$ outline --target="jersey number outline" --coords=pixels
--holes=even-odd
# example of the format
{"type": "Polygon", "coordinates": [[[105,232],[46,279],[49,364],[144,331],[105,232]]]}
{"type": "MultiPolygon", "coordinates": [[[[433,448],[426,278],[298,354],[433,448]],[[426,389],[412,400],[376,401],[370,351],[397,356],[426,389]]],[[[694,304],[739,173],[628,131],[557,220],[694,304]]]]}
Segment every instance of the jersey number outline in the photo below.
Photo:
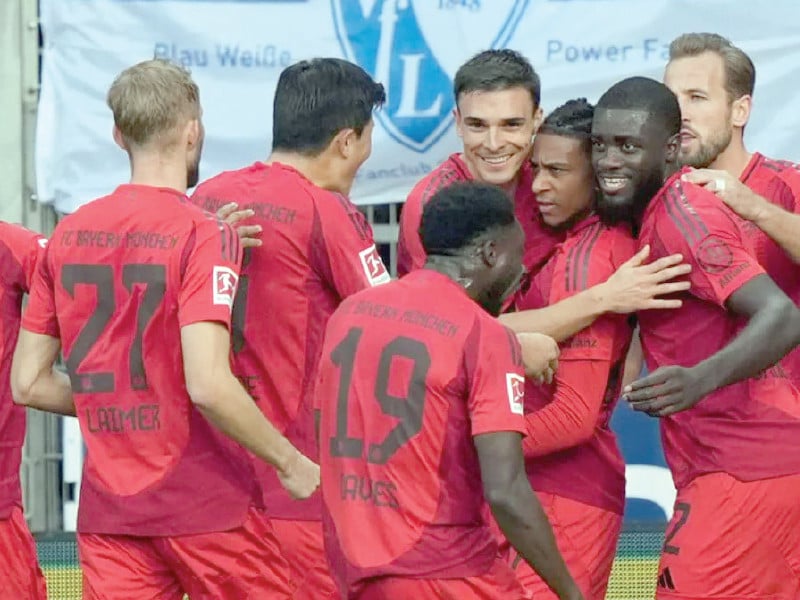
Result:
{"type": "MultiPolygon", "coordinates": [[[[80,331],[65,362],[74,393],[92,393],[113,392],[117,389],[114,372],[77,373],[79,368],[111,321],[116,308],[114,271],[110,265],[68,264],[63,266],[61,274],[61,283],[69,295],[74,298],[76,284],[93,285],[96,289],[96,304],[95,309],[80,331]]],[[[134,284],[144,284],[145,288],[140,298],[136,319],[137,327],[129,352],[129,369],[132,390],[147,390],[148,386],[143,357],[143,341],[144,331],[165,296],[166,290],[166,268],[162,264],[125,264],[122,269],[122,282],[129,293],[134,294],[134,284]]]]}
{"type": "MultiPolygon", "coordinates": [[[[381,352],[375,380],[374,395],[384,414],[400,420],[381,442],[369,444],[366,460],[373,464],[384,464],[404,445],[421,430],[426,396],[426,378],[431,365],[430,353],[422,342],[405,336],[398,336],[388,343],[381,352]],[[395,396],[389,393],[389,381],[392,364],[397,357],[411,360],[413,365],[406,396],[395,396]]],[[[363,331],[361,327],[353,327],[331,353],[330,358],[341,370],[337,400],[336,419],[336,434],[328,440],[331,457],[358,458],[363,456],[365,439],[348,436],[348,398],[353,376],[356,353],[363,331]]]]}

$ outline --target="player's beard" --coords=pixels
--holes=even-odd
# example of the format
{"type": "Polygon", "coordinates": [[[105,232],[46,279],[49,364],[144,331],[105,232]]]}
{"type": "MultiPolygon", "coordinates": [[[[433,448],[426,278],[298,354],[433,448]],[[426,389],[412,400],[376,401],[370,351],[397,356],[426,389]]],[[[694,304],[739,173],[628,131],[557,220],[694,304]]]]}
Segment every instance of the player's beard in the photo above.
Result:
{"type": "Polygon", "coordinates": [[[598,194],[596,211],[603,223],[607,225],[614,225],[622,223],[628,223],[636,228],[649,202],[658,192],[663,184],[663,173],[655,168],[645,180],[640,183],[630,199],[606,197],[602,192],[598,194]]]}
{"type": "Polygon", "coordinates": [[[494,316],[499,316],[507,299],[511,297],[518,289],[525,274],[524,266],[517,271],[513,272],[508,276],[497,280],[490,290],[482,304],[487,312],[494,316]]]}
{"type": "Polygon", "coordinates": [[[696,139],[700,142],[698,150],[694,153],[690,155],[679,154],[679,161],[682,166],[689,166],[695,168],[708,168],[727,147],[730,143],[732,138],[732,129],[726,128],[709,134],[707,142],[697,138],[696,139]]]}

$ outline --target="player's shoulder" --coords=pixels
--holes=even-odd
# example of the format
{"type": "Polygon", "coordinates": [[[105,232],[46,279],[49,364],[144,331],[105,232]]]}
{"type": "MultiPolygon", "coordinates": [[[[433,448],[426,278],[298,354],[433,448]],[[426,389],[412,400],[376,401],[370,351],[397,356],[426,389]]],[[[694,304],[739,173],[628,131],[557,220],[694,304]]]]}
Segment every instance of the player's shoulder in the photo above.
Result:
{"type": "Polygon", "coordinates": [[[744,182],[757,193],[772,201],[776,201],[792,212],[800,199],[800,165],[791,161],[772,159],[756,153],[753,159],[754,166],[743,177],[744,182]]]}
{"type": "Polygon", "coordinates": [[[477,311],[473,314],[471,334],[465,341],[465,348],[469,348],[477,341],[477,355],[487,357],[491,356],[495,359],[502,358],[516,365],[522,365],[521,347],[515,333],[497,319],[476,305],[477,311]]]}
{"type": "Polygon", "coordinates": [[[737,229],[729,210],[714,193],[701,186],[681,180],[682,171],[669,179],[654,198],[645,214],[642,232],[650,230],[662,237],[680,236],[692,244],[700,241],[714,231],[733,231],[737,229]]]}
{"type": "Polygon", "coordinates": [[[0,220],[0,243],[11,243],[32,241],[33,242],[38,239],[43,239],[42,234],[34,231],[21,224],[8,222],[0,220]]]}
{"type": "Polygon", "coordinates": [[[407,201],[424,204],[438,191],[457,181],[469,180],[469,173],[459,154],[453,154],[447,159],[435,168],[417,183],[409,194],[407,201]]]}
{"type": "Polygon", "coordinates": [[[194,190],[191,197],[193,203],[210,212],[215,212],[222,206],[231,202],[237,202],[241,203],[249,199],[251,191],[262,176],[266,167],[263,163],[257,162],[242,168],[223,171],[201,182],[194,190]]]}
{"type": "Polygon", "coordinates": [[[786,177],[793,178],[800,174],[800,164],[787,160],[770,158],[757,152],[754,157],[755,166],[759,171],[774,174],[775,177],[786,177]]]}
{"type": "Polygon", "coordinates": [[[204,193],[217,192],[223,192],[231,188],[235,188],[246,184],[251,180],[255,179],[261,175],[266,169],[266,164],[257,162],[241,168],[223,171],[201,182],[195,189],[195,193],[200,192],[204,193]]]}
{"type": "Polygon", "coordinates": [[[636,242],[629,226],[625,224],[609,225],[602,222],[597,215],[593,215],[582,222],[567,235],[557,254],[551,257],[550,261],[556,261],[555,266],[562,264],[564,271],[564,288],[560,290],[552,289],[560,298],[563,294],[570,295],[593,286],[606,280],[617,268],[622,263],[629,259],[636,251],[636,242]]]}

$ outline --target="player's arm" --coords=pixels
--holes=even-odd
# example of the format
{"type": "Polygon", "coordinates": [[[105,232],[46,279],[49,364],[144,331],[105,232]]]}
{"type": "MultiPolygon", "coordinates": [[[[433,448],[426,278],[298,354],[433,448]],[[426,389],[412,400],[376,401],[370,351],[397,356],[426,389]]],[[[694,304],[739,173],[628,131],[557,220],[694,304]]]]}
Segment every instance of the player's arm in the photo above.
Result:
{"type": "Polygon", "coordinates": [[[700,185],[713,192],[735,212],[741,217],[754,223],[782,248],[796,263],[800,263],[800,215],[789,211],[757,194],[744,184],[725,171],[708,169],[692,170],[683,176],[684,180],[700,185]]]}
{"type": "Polygon", "coordinates": [[[555,389],[552,401],[542,408],[525,415],[526,435],[523,441],[523,450],[526,458],[536,457],[579,445],[589,440],[593,436],[604,398],[611,365],[609,360],[562,360],[555,377],[555,389]]]}
{"type": "Polygon", "coordinates": [[[664,296],[689,289],[688,281],[673,281],[678,277],[685,275],[692,269],[689,265],[681,264],[682,256],[677,254],[660,259],[648,264],[643,264],[649,254],[649,247],[645,247],[619,267],[606,281],[546,307],[501,315],[500,321],[515,332],[536,332],[545,334],[559,341],[563,341],[592,324],[600,315],[611,312],[625,314],[640,310],[680,308],[681,300],[658,298],[664,296]]]}
{"type": "Polygon", "coordinates": [[[264,416],[231,371],[229,362],[230,336],[228,329],[222,323],[206,322],[197,322],[181,327],[181,340],[186,386],[193,403],[210,422],[225,434],[277,469],[279,476],[289,492],[299,499],[309,496],[319,486],[319,468],[297,450],[264,416]]]}
{"type": "Polygon", "coordinates": [[[706,395],[717,389],[755,376],[778,361],[800,343],[800,311],[766,274],[760,274],[749,281],[728,297],[726,306],[731,312],[748,319],[748,323],[729,344],[707,359],[690,368],[676,366],[662,367],[626,388],[624,398],[631,402],[634,409],[646,412],[654,416],[666,416],[692,407],[706,395]]]}
{"type": "Polygon", "coordinates": [[[66,374],[55,369],[55,364],[61,348],[61,344],[58,338],[43,334],[35,333],[22,328],[20,331],[12,362],[11,373],[11,387],[14,403],[49,412],[72,416],[76,414],[69,378],[66,374]]]}
{"type": "Polygon", "coordinates": [[[520,441],[520,434],[515,432],[494,432],[475,436],[474,441],[479,460],[485,497],[499,526],[511,544],[561,599],[581,599],[582,595],[569,572],[557,547],[550,524],[526,476],[520,441]]]}

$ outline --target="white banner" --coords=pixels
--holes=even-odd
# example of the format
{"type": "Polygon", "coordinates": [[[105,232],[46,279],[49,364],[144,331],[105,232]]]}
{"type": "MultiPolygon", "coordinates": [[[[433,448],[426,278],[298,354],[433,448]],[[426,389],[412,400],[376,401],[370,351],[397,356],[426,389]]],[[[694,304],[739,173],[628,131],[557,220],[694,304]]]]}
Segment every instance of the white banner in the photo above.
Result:
{"type": "Polygon", "coordinates": [[[533,62],[543,82],[543,107],[546,112],[569,98],[585,96],[593,101],[616,80],[635,74],[661,78],[669,41],[685,31],[714,31],[729,37],[751,55],[758,72],[754,112],[747,130],[748,145],[774,157],[800,161],[800,85],[800,1],[785,0],[757,3],[746,0],[59,0],[41,0],[44,49],[36,160],[39,197],[68,213],[87,201],[107,193],[128,177],[127,157],[111,141],[112,118],[104,96],[116,73],[133,63],[155,56],[171,58],[190,67],[200,87],[207,134],[201,178],[267,158],[269,152],[273,93],[281,69],[297,60],[319,56],[339,56],[358,62],[386,86],[390,102],[378,115],[372,158],[361,169],[352,198],[362,204],[403,200],[413,184],[459,146],[453,125],[452,77],[459,65],[476,52],[488,48],[510,47],[521,51],[533,62]]]}

